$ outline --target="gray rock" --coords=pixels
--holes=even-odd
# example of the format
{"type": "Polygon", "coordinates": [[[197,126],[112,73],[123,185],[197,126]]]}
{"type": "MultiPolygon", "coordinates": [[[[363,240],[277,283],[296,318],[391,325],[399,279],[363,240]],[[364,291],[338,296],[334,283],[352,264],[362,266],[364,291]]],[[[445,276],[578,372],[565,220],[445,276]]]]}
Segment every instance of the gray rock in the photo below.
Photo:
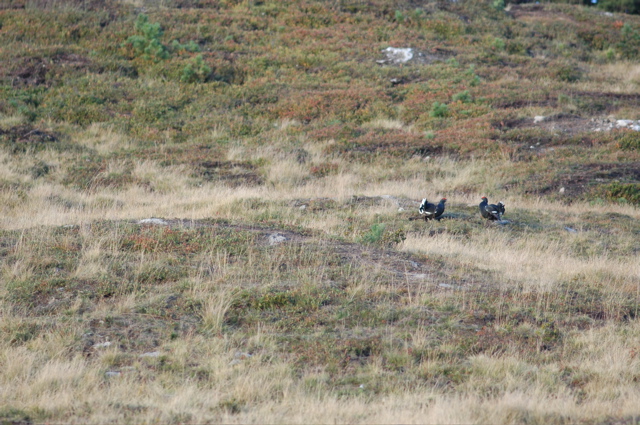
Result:
{"type": "Polygon", "coordinates": [[[157,218],[146,218],[148,219],[143,219],[138,221],[138,224],[143,224],[162,225],[169,225],[167,224],[169,223],[164,220],[157,218]]]}
{"type": "Polygon", "coordinates": [[[400,48],[388,47],[382,50],[386,55],[386,61],[378,61],[378,63],[383,63],[390,62],[396,64],[402,64],[407,62],[413,58],[414,52],[412,48],[400,48]]]}
{"type": "Polygon", "coordinates": [[[274,246],[272,245],[277,245],[286,241],[287,241],[287,238],[283,235],[276,233],[269,235],[269,245],[274,246]]]}
{"type": "Polygon", "coordinates": [[[616,125],[618,128],[627,127],[635,123],[631,120],[621,119],[616,121],[616,125]]]}

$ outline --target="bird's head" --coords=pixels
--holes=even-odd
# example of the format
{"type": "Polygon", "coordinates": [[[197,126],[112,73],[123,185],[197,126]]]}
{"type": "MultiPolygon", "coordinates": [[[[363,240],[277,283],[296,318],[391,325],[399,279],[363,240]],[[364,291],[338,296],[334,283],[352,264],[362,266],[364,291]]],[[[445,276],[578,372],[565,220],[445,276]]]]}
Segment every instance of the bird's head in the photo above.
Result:
{"type": "Polygon", "coordinates": [[[447,198],[443,198],[442,197],[441,202],[443,202],[443,203],[447,201],[447,198]]]}
{"type": "Polygon", "coordinates": [[[483,200],[487,200],[487,197],[484,196],[480,198],[483,200]]]}
{"type": "Polygon", "coordinates": [[[499,200],[498,205],[502,206],[506,205],[501,201],[500,202],[499,200]]]}

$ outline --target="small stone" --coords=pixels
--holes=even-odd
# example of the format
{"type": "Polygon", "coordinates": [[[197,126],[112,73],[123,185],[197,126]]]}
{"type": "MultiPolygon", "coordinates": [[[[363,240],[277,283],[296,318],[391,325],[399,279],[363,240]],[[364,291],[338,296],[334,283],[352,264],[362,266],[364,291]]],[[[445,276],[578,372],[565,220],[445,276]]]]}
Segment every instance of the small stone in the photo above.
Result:
{"type": "Polygon", "coordinates": [[[539,123],[544,121],[546,117],[544,116],[535,116],[534,119],[534,123],[539,123]]]}
{"type": "Polygon", "coordinates": [[[561,194],[564,194],[565,192],[565,187],[561,187],[559,190],[560,195],[561,194]]]}
{"type": "Polygon", "coordinates": [[[138,220],[138,224],[143,224],[162,225],[169,225],[167,224],[169,223],[164,220],[157,218],[146,218],[148,219],[143,219],[139,221],[138,220]]]}
{"type": "MultiPolygon", "coordinates": [[[[400,64],[405,63],[412,59],[414,54],[413,49],[409,48],[402,48],[386,47],[388,48],[381,50],[386,53],[387,60],[396,64],[400,64]]],[[[379,60],[378,63],[381,63],[379,60]]],[[[387,61],[382,62],[383,63],[387,61]]]]}
{"type": "Polygon", "coordinates": [[[155,358],[160,356],[160,352],[156,351],[152,352],[150,352],[144,353],[138,356],[141,357],[148,357],[155,358]]]}
{"type": "Polygon", "coordinates": [[[564,229],[569,232],[572,233],[577,233],[577,230],[570,227],[565,227],[564,229]]]}
{"type": "Polygon", "coordinates": [[[627,127],[633,124],[634,124],[633,120],[628,120],[622,119],[616,121],[616,125],[618,128],[627,127]]]}
{"type": "Polygon", "coordinates": [[[406,210],[404,208],[400,207],[398,210],[398,212],[402,212],[406,210]]]}
{"type": "Polygon", "coordinates": [[[286,237],[280,234],[276,233],[269,235],[269,245],[274,246],[272,245],[277,245],[281,243],[286,241],[287,239],[286,237]]]}
{"type": "Polygon", "coordinates": [[[307,205],[302,205],[298,208],[301,210],[305,210],[307,207],[307,205]]]}
{"type": "Polygon", "coordinates": [[[106,342],[95,344],[94,343],[94,348],[102,348],[109,347],[111,344],[111,342],[107,341],[106,342]]]}
{"type": "Polygon", "coordinates": [[[105,374],[106,377],[117,377],[121,375],[121,372],[117,371],[107,371],[105,374]]]}
{"type": "Polygon", "coordinates": [[[640,125],[635,124],[637,125],[632,125],[630,128],[635,131],[640,131],[640,125]]]}

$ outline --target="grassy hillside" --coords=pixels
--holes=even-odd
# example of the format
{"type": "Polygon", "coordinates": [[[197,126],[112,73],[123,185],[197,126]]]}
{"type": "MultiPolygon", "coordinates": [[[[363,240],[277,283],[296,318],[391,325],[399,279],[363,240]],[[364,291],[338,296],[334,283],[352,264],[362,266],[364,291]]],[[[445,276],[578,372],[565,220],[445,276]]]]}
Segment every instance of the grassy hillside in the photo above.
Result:
{"type": "Polygon", "coordinates": [[[9,0],[0,4],[0,331],[0,420],[9,423],[63,422],[68,423],[283,423],[638,423],[640,416],[640,134],[617,120],[640,120],[640,17],[574,5],[554,3],[509,5],[491,1],[216,1],[212,0],[116,1],[9,0]],[[476,212],[483,195],[506,202],[508,224],[488,223],[476,212]],[[442,221],[415,220],[420,199],[449,198],[442,221]],[[387,56],[387,48],[412,48],[412,59],[401,63],[387,56]]]}

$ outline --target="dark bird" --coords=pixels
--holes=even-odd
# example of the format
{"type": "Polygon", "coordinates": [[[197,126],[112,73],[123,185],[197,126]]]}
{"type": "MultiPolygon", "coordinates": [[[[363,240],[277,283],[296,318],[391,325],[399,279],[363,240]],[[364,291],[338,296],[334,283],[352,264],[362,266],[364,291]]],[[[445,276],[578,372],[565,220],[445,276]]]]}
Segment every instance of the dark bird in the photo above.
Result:
{"type": "Polygon", "coordinates": [[[504,203],[500,201],[497,205],[495,204],[488,204],[488,199],[485,197],[481,197],[482,201],[479,205],[479,209],[482,217],[490,220],[494,220],[501,221],[502,216],[505,212],[505,207],[504,203]]]}
{"type": "Polygon", "coordinates": [[[447,199],[443,197],[438,204],[429,203],[425,197],[420,205],[419,212],[423,216],[425,221],[435,218],[438,219],[443,213],[445,209],[445,203],[447,199]]]}

